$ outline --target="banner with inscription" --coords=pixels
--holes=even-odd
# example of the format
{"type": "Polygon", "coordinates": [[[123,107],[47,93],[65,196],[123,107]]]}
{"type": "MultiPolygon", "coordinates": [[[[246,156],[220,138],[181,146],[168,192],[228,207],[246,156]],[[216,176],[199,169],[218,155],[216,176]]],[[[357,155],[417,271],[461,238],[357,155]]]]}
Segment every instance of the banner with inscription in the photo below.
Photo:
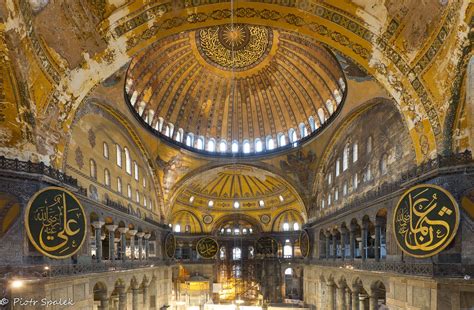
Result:
{"type": "Polygon", "coordinates": [[[28,236],[30,241],[39,252],[49,257],[57,259],[62,259],[67,258],[75,254],[80,248],[84,242],[87,231],[86,217],[83,208],[80,203],[74,195],[65,189],[58,187],[48,187],[35,194],[30,200],[25,212],[25,224],[28,236]]]}
{"type": "Polygon", "coordinates": [[[393,232],[399,247],[408,255],[420,258],[433,256],[442,251],[452,241],[456,234],[459,225],[460,217],[458,205],[450,193],[441,187],[429,184],[422,184],[411,188],[403,194],[394,211],[393,222],[393,232]]]}
{"type": "Polygon", "coordinates": [[[206,237],[204,237],[199,240],[196,246],[197,252],[200,256],[207,259],[214,258],[214,257],[217,253],[219,249],[219,245],[218,245],[217,241],[212,238],[206,237]]]}

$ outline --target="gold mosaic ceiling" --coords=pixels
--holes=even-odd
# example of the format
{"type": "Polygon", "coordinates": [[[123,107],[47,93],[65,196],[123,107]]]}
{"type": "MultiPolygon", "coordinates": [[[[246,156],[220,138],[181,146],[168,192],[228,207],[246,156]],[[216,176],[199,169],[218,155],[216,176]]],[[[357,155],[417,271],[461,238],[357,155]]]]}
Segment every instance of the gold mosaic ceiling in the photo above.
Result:
{"type": "Polygon", "coordinates": [[[213,151],[220,148],[215,146],[225,139],[227,147],[223,152],[230,152],[232,142],[236,142],[239,151],[244,151],[243,142],[249,140],[248,153],[258,151],[255,142],[257,138],[265,141],[274,140],[271,146],[263,142],[263,150],[276,148],[298,140],[316,131],[334,114],[343,99],[345,91],[345,77],[334,55],[319,43],[297,33],[264,26],[241,24],[227,24],[187,31],[163,38],[134,57],[127,72],[126,92],[128,101],[136,112],[153,131],[166,135],[179,142],[198,149],[213,151]],[[215,140],[212,150],[207,142],[211,139],[215,140]],[[188,133],[192,133],[193,140],[187,139],[188,133]]]}

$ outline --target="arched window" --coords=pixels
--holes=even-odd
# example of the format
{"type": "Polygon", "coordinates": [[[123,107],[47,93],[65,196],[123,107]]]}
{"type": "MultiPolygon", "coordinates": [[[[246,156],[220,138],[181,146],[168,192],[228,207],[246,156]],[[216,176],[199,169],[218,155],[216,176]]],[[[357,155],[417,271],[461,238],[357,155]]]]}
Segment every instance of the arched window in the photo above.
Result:
{"type": "Polygon", "coordinates": [[[335,172],[335,176],[338,177],[340,173],[340,159],[337,159],[336,161],[335,172]]]}
{"type": "Polygon", "coordinates": [[[164,133],[167,137],[171,137],[173,136],[174,126],[173,124],[169,123],[168,123],[165,128],[165,132],[164,133]]]}
{"type": "Polygon", "coordinates": [[[183,142],[184,136],[184,130],[181,128],[179,128],[176,134],[175,140],[181,143],[183,142]]]}
{"type": "Polygon", "coordinates": [[[194,142],[194,134],[192,133],[188,133],[186,136],[186,145],[190,147],[192,147],[194,142]]]}
{"type": "Polygon", "coordinates": [[[317,129],[315,120],[313,116],[310,116],[308,120],[310,127],[311,131],[313,132],[317,129]]]}
{"type": "Polygon", "coordinates": [[[328,175],[327,182],[328,180],[328,185],[331,185],[332,183],[332,173],[329,173],[328,175]]]}
{"type": "Polygon", "coordinates": [[[143,205],[146,209],[147,205],[147,199],[145,195],[143,198],[143,205]]]}
{"type": "Polygon", "coordinates": [[[291,268],[287,268],[286,270],[285,268],[284,274],[287,276],[292,276],[293,274],[293,269],[291,268]]]}
{"type": "Polygon", "coordinates": [[[191,231],[191,226],[189,225],[185,225],[185,231],[186,233],[190,233],[191,231]]]}
{"type": "Polygon", "coordinates": [[[349,165],[349,159],[350,147],[348,142],[344,148],[343,153],[343,171],[347,170],[349,165]]]}
{"type": "Polygon", "coordinates": [[[239,150],[239,145],[237,141],[235,140],[233,141],[232,142],[232,143],[231,147],[232,153],[237,153],[239,150]]]}
{"type": "Polygon", "coordinates": [[[226,249],[223,245],[220,249],[219,253],[219,257],[221,260],[225,260],[226,256],[226,249]]]}
{"type": "Polygon", "coordinates": [[[222,139],[219,143],[219,152],[223,153],[227,152],[227,143],[226,141],[222,139]]]}
{"type": "Polygon", "coordinates": [[[338,201],[339,197],[339,194],[338,189],[336,186],[334,193],[334,201],[338,201]]]}
{"type": "Polygon", "coordinates": [[[325,200],[324,195],[321,200],[321,209],[324,209],[325,207],[325,200]]]}
{"type": "Polygon", "coordinates": [[[331,206],[331,194],[328,194],[328,199],[327,197],[328,203],[328,207],[331,206]]]}
{"type": "Polygon", "coordinates": [[[130,200],[132,197],[132,192],[131,185],[129,184],[127,184],[127,196],[130,200]]]}
{"type": "Polygon", "coordinates": [[[303,138],[307,136],[307,129],[305,124],[304,123],[300,123],[299,125],[300,133],[301,137],[303,138]]]}
{"type": "Polygon", "coordinates": [[[129,151],[127,147],[125,147],[124,150],[125,154],[126,168],[126,172],[131,175],[132,171],[132,164],[130,155],[129,151]]]}
{"type": "Polygon", "coordinates": [[[298,222],[295,222],[293,225],[293,230],[296,231],[300,230],[300,226],[298,222]]]}
{"type": "Polygon", "coordinates": [[[181,225],[180,224],[176,224],[174,228],[174,230],[176,233],[180,233],[181,231],[181,225]]]}
{"type": "Polygon", "coordinates": [[[357,162],[358,158],[358,144],[356,141],[353,145],[353,161],[354,163],[357,162]]]}
{"type": "Polygon", "coordinates": [[[289,223],[285,222],[284,222],[282,227],[283,229],[283,231],[289,231],[290,225],[289,227],[289,223]]]}
{"type": "Polygon", "coordinates": [[[140,195],[138,190],[136,190],[136,202],[139,203],[140,203],[140,195]]]}
{"type": "Polygon", "coordinates": [[[196,148],[199,150],[203,150],[204,148],[204,138],[201,136],[199,136],[196,140],[196,148]]]}
{"type": "Polygon", "coordinates": [[[318,116],[321,124],[324,124],[326,119],[325,113],[323,109],[321,108],[319,108],[318,111],[318,116]]]}
{"type": "Polygon", "coordinates": [[[142,182],[143,187],[146,188],[146,179],[147,178],[143,177],[142,182]]]}
{"type": "Polygon", "coordinates": [[[343,187],[343,196],[346,196],[348,192],[348,187],[347,182],[344,182],[343,187]]]}
{"type": "Polygon", "coordinates": [[[357,189],[358,185],[358,175],[359,174],[355,173],[353,179],[353,186],[354,190],[357,189]]]}
{"type": "Polygon", "coordinates": [[[244,140],[243,143],[243,153],[246,154],[250,153],[250,144],[249,140],[244,140]]]}
{"type": "Polygon", "coordinates": [[[346,86],[346,85],[343,78],[341,76],[338,81],[339,85],[343,91],[345,90],[346,86]]]}
{"type": "Polygon", "coordinates": [[[286,239],[285,244],[283,248],[283,256],[286,258],[291,258],[293,255],[293,249],[291,243],[289,239],[286,239]]]}
{"type": "Polygon", "coordinates": [[[385,175],[387,173],[388,169],[388,156],[387,154],[383,154],[380,163],[380,167],[381,175],[385,175]]]}
{"type": "Polygon", "coordinates": [[[211,140],[210,138],[207,144],[207,150],[210,152],[215,152],[216,150],[216,144],[215,139],[211,138],[211,140]]]}
{"type": "Polygon", "coordinates": [[[234,247],[232,251],[232,259],[235,260],[240,260],[241,258],[241,249],[238,247],[234,247]]]}
{"type": "Polygon", "coordinates": [[[334,97],[336,101],[337,104],[339,105],[341,103],[342,99],[342,97],[338,89],[334,90],[334,97]]]}
{"type": "Polygon", "coordinates": [[[281,132],[280,133],[279,132],[277,136],[277,140],[278,146],[280,146],[281,147],[286,145],[286,136],[281,132]]]}
{"type": "Polygon", "coordinates": [[[161,117],[158,117],[158,121],[156,122],[155,127],[154,127],[156,131],[162,132],[164,121],[165,120],[161,117]]]}
{"type": "Polygon", "coordinates": [[[106,186],[110,186],[110,173],[108,169],[105,169],[104,172],[104,182],[106,186]]]}
{"type": "Polygon", "coordinates": [[[266,137],[266,149],[269,150],[273,150],[275,147],[275,143],[273,138],[270,135],[266,137]]]}
{"type": "Polygon", "coordinates": [[[334,108],[332,100],[328,99],[326,102],[326,104],[325,104],[327,109],[330,114],[332,114],[334,112],[334,108]]]}
{"type": "Polygon", "coordinates": [[[107,143],[105,142],[103,142],[103,156],[108,159],[109,157],[109,148],[107,143]]]}
{"type": "Polygon", "coordinates": [[[253,246],[249,246],[248,249],[248,257],[249,259],[253,259],[255,255],[255,250],[253,246]]]}
{"type": "Polygon", "coordinates": [[[289,138],[290,143],[293,143],[297,141],[297,136],[296,131],[292,128],[290,128],[288,132],[289,138]]]}
{"type": "Polygon", "coordinates": [[[117,144],[116,145],[116,162],[117,166],[122,167],[122,151],[121,147],[117,144]]]}
{"type": "Polygon", "coordinates": [[[122,191],[122,181],[120,177],[117,177],[117,189],[118,193],[120,193],[121,195],[122,191]]]}
{"type": "Polygon", "coordinates": [[[133,105],[131,106],[135,106],[136,101],[138,97],[138,91],[134,91],[130,99],[130,103],[133,105]]]}
{"type": "Polygon", "coordinates": [[[373,144],[372,146],[373,142],[372,136],[369,136],[367,140],[367,154],[369,154],[372,152],[373,144]]]}
{"type": "Polygon", "coordinates": [[[154,118],[154,114],[155,114],[154,110],[150,109],[147,114],[146,118],[146,122],[150,125],[152,124],[154,118]]]}
{"type": "Polygon", "coordinates": [[[367,167],[366,174],[366,181],[371,181],[372,179],[372,174],[371,167],[370,163],[367,167]]]}
{"type": "Polygon", "coordinates": [[[260,138],[256,138],[258,139],[255,139],[255,152],[261,152],[263,149],[263,144],[260,138]]]}
{"type": "Polygon", "coordinates": [[[90,175],[93,179],[97,179],[97,167],[95,161],[92,159],[90,159],[90,175]]]}
{"type": "Polygon", "coordinates": [[[139,181],[139,169],[138,165],[136,161],[133,161],[134,171],[134,177],[136,181],[139,181]]]}

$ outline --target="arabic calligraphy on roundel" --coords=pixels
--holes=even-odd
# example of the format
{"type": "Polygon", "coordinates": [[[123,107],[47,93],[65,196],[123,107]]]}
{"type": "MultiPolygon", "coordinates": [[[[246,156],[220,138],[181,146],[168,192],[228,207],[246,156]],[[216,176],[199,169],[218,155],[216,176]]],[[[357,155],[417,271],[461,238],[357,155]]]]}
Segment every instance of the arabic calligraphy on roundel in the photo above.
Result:
{"type": "Polygon", "coordinates": [[[198,242],[197,247],[197,248],[199,255],[205,258],[211,258],[215,256],[217,254],[218,250],[218,246],[217,242],[213,239],[211,238],[203,238],[198,242]]]}
{"type": "Polygon", "coordinates": [[[39,251],[48,256],[55,258],[64,258],[72,255],[78,250],[84,239],[86,226],[84,213],[78,201],[67,192],[57,188],[49,188],[42,191],[36,195],[30,204],[27,214],[27,228],[31,242],[39,251]]]}
{"type": "Polygon", "coordinates": [[[450,243],[456,232],[459,220],[459,215],[455,201],[444,192],[433,186],[418,187],[411,190],[402,197],[395,214],[394,226],[396,238],[402,250],[413,256],[424,257],[436,254],[450,243]]]}

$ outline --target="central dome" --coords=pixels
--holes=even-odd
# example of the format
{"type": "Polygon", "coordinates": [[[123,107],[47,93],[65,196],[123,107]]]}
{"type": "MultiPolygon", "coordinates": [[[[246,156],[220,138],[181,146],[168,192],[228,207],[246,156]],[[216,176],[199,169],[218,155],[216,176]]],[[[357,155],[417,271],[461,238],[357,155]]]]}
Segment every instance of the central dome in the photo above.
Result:
{"type": "Polygon", "coordinates": [[[182,32],[162,39],[134,57],[128,69],[125,88],[127,101],[134,112],[149,129],[158,135],[185,148],[210,154],[255,154],[293,146],[319,130],[338,109],[345,95],[346,85],[343,72],[335,56],[320,43],[298,33],[263,26],[246,24],[226,24],[182,32]]]}

